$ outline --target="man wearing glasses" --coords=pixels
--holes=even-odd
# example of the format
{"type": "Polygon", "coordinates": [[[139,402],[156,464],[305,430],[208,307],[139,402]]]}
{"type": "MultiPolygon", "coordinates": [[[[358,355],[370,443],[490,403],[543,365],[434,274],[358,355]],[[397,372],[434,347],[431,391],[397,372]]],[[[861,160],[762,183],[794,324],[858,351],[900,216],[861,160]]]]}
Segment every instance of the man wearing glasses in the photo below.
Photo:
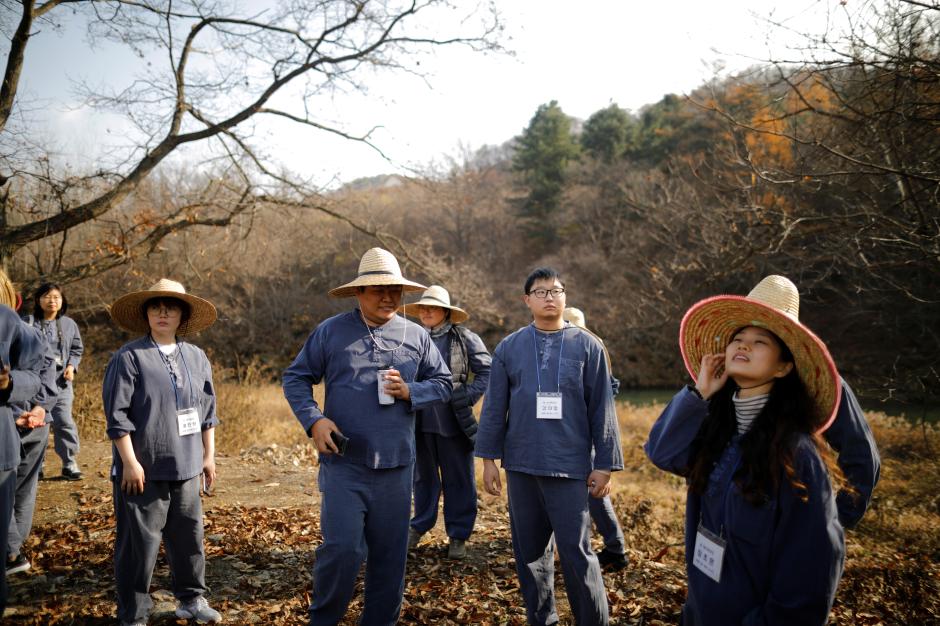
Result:
{"type": "Polygon", "coordinates": [[[608,605],[599,563],[591,548],[588,497],[602,498],[609,493],[610,471],[622,469],[623,463],[608,367],[601,344],[587,332],[564,321],[565,287],[557,270],[539,267],[526,278],[523,300],[532,314],[533,322],[502,340],[495,350],[474,453],[484,461],[484,490],[498,496],[503,488],[495,459],[501,459],[507,482],[513,549],[529,624],[547,625],[559,622],[554,599],[554,551],[557,544],[574,621],[582,626],[608,624],[608,605]]]}

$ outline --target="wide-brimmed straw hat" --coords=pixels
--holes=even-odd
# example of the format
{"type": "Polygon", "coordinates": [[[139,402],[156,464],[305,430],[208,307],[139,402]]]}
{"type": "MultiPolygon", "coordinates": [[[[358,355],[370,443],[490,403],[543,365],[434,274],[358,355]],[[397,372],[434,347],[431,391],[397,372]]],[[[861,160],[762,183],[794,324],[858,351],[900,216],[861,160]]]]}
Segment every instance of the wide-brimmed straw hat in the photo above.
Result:
{"type": "Polygon", "coordinates": [[[182,322],[175,333],[179,336],[193,334],[211,326],[217,319],[217,309],[207,300],[187,293],[181,283],[163,278],[147,289],[126,294],[117,299],[110,307],[110,314],[115,323],[123,329],[144,334],[151,332],[143,306],[150,299],[163,297],[174,298],[184,302],[189,306],[190,312],[189,318],[182,322]]]}
{"type": "Polygon", "coordinates": [[[840,383],[838,371],[826,346],[813,332],[799,321],[799,294],[795,285],[784,276],[770,275],[761,280],[747,296],[721,295],[705,299],[693,305],[681,320],[679,341],[680,347],[686,367],[693,379],[697,379],[703,355],[725,351],[736,330],[748,326],[766,328],[782,340],[793,354],[796,370],[816,408],[817,432],[825,430],[834,420],[840,400],[840,383]]]}
{"type": "Polygon", "coordinates": [[[372,248],[364,253],[360,261],[358,275],[354,280],[329,291],[330,296],[339,298],[355,296],[359,287],[370,286],[401,285],[404,292],[412,292],[426,289],[425,285],[408,280],[403,277],[397,259],[388,251],[381,248],[372,248]]]}
{"type": "Polygon", "coordinates": [[[418,316],[418,306],[435,306],[450,310],[450,322],[457,324],[462,323],[469,319],[469,314],[462,309],[451,304],[449,293],[445,288],[437,285],[432,285],[425,290],[419,301],[401,306],[399,310],[407,315],[418,316]]]}

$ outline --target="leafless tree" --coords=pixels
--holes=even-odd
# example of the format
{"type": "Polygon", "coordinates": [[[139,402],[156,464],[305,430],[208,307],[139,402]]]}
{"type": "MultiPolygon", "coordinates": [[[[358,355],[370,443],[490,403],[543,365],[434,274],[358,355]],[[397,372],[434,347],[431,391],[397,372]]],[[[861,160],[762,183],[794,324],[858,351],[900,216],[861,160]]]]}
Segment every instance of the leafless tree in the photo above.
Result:
{"type": "Polygon", "coordinates": [[[286,2],[250,13],[253,4],[203,0],[28,0],[0,5],[0,23],[10,38],[0,102],[0,264],[25,247],[43,241],[45,250],[57,251],[42,269],[54,280],[69,281],[95,274],[153,251],[168,234],[199,226],[225,226],[249,217],[272,202],[323,206],[310,180],[284,173],[253,140],[255,125],[267,117],[373,146],[364,120],[330,121],[318,113],[324,100],[342,91],[366,89],[371,73],[385,71],[420,73],[420,58],[442,45],[463,45],[479,51],[498,49],[499,19],[492,5],[480,4],[465,10],[444,0],[321,0],[314,2],[286,2]],[[120,43],[141,58],[141,70],[132,82],[106,93],[84,86],[86,104],[122,115],[133,128],[124,145],[114,147],[109,157],[83,175],[61,169],[31,132],[28,115],[17,116],[17,95],[24,61],[37,28],[53,26],[55,19],[86,20],[89,38],[120,43]],[[184,155],[193,176],[166,213],[139,207],[132,196],[175,155],[184,155]],[[95,221],[100,242],[69,241],[70,232],[95,221]],[[83,256],[62,260],[71,245],[82,249],[83,256]]]}

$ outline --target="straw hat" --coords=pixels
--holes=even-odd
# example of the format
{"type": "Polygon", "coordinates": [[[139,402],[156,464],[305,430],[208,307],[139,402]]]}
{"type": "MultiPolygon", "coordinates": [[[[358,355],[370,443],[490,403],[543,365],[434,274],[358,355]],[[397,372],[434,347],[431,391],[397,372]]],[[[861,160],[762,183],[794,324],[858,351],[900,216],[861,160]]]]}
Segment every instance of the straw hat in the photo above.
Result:
{"type": "Polygon", "coordinates": [[[110,314],[115,323],[126,330],[139,333],[149,333],[150,329],[143,306],[145,302],[153,298],[170,297],[183,301],[189,305],[190,317],[180,325],[175,334],[182,336],[196,333],[212,325],[218,319],[215,307],[207,300],[187,293],[181,283],[163,278],[146,290],[129,293],[117,299],[110,307],[110,314]]]}
{"type": "Polygon", "coordinates": [[[799,294],[795,285],[783,276],[771,275],[764,278],[747,296],[723,295],[708,298],[693,305],[681,320],[679,341],[680,347],[687,370],[696,379],[703,355],[723,352],[731,340],[734,332],[744,326],[755,326],[769,329],[786,344],[794,356],[796,370],[816,408],[817,414],[818,432],[825,430],[835,418],[840,398],[840,380],[835,364],[824,343],[804,325],[799,322],[799,294]]]}
{"type": "Polygon", "coordinates": [[[437,285],[432,285],[424,291],[419,301],[401,306],[399,310],[404,313],[416,317],[418,316],[418,306],[434,306],[444,308],[450,310],[450,322],[457,324],[462,323],[469,319],[469,314],[461,308],[451,305],[449,293],[445,288],[437,285]]]}
{"type": "Polygon", "coordinates": [[[330,296],[339,298],[355,296],[359,287],[370,286],[401,285],[405,292],[419,291],[426,288],[424,285],[405,279],[402,275],[398,260],[389,252],[381,248],[372,248],[364,253],[360,261],[357,279],[329,291],[330,296]]]}

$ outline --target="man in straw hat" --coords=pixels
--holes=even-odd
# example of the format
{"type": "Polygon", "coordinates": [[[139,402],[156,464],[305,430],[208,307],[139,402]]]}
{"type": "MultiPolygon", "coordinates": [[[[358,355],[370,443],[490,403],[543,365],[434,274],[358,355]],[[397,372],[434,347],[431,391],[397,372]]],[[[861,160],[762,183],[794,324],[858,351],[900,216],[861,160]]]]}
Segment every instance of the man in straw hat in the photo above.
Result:
{"type": "Polygon", "coordinates": [[[480,337],[462,325],[470,316],[461,308],[452,305],[448,291],[441,286],[433,285],[423,293],[419,302],[402,306],[403,312],[419,318],[451,370],[454,389],[450,402],[438,404],[418,412],[416,440],[416,464],[414,482],[414,512],[409,531],[409,550],[417,546],[422,535],[435,526],[439,501],[443,492],[445,529],[449,538],[448,558],[459,559],[466,555],[465,543],[472,533],[477,513],[477,496],[474,465],[473,448],[478,425],[471,409],[485,392],[489,377],[491,357],[480,337]]]}
{"type": "Polygon", "coordinates": [[[611,471],[622,469],[623,461],[607,362],[601,344],[588,333],[564,321],[565,286],[558,272],[550,268],[537,268],[526,278],[523,297],[534,322],[503,339],[495,350],[474,453],[484,461],[484,487],[489,494],[500,495],[502,486],[495,459],[501,459],[506,475],[514,556],[530,625],[556,624],[559,620],[554,601],[554,554],[556,544],[562,564],[567,594],[575,622],[583,626],[608,623],[609,615],[604,584],[598,560],[591,548],[588,497],[601,498],[608,494],[611,471]]]}
{"type": "Polygon", "coordinates": [[[834,494],[844,480],[820,434],[836,417],[840,394],[840,379],[825,344],[799,321],[799,294],[794,284],[782,276],[767,276],[746,297],[725,295],[706,299],[693,305],[681,321],[679,342],[685,364],[695,383],[678,392],[654,425],[644,449],[655,466],[685,477],[689,485],[685,520],[688,597],[682,613],[683,625],[767,624],[826,624],[843,567],[845,547],[834,494]]]}
{"type": "MultiPolygon", "coordinates": [[[[603,548],[597,555],[600,564],[603,569],[610,571],[617,571],[626,567],[628,563],[625,551],[625,538],[609,494],[600,499],[589,498],[589,512],[596,529],[601,534],[604,544],[603,548]]],[[[602,345],[609,368],[611,367],[609,354],[602,339],[586,327],[586,321],[584,313],[578,308],[566,306],[563,313],[564,319],[572,324],[594,336],[602,345]]],[[[611,389],[614,397],[619,393],[620,382],[614,376],[611,368],[611,389]]]]}
{"type": "MultiPolygon", "coordinates": [[[[22,322],[13,309],[16,304],[16,293],[5,273],[0,269],[0,538],[3,562],[7,560],[7,535],[12,517],[16,484],[16,469],[20,462],[20,440],[14,419],[19,415],[19,409],[14,415],[14,407],[19,404],[28,403],[41,389],[40,370],[43,364],[44,346],[42,339],[35,331],[22,322]]],[[[7,598],[6,568],[0,572],[0,618],[5,610],[7,598]]]]}
{"type": "Polygon", "coordinates": [[[113,443],[111,476],[116,523],[114,567],[118,618],[124,626],[145,626],[152,603],[148,590],[162,540],[172,576],[173,593],[177,600],[176,616],[204,623],[221,622],[221,614],[209,606],[205,596],[205,558],[200,476],[207,491],[216,479],[214,430],[218,423],[211,365],[202,349],[178,338],[202,331],[216,321],[216,309],[209,301],[186,292],[181,283],[164,278],[145,290],[132,292],[118,298],[109,309],[115,324],[139,336],[116,351],[107,365],[102,391],[108,437],[113,443]]]}
{"type": "Polygon", "coordinates": [[[312,598],[309,612],[311,625],[335,624],[342,620],[354,589],[356,578],[366,554],[365,597],[360,623],[372,625],[394,624],[398,620],[403,596],[415,447],[415,411],[450,399],[452,376],[427,331],[397,315],[403,292],[423,290],[424,286],[403,278],[397,259],[387,250],[372,248],[361,257],[357,278],[328,292],[334,297],[355,297],[359,306],[319,323],[283,376],[283,390],[292,410],[321,453],[318,480],[321,497],[321,530],[324,542],[316,549],[312,598]],[[312,394],[312,385],[325,382],[325,404],[321,411],[312,394]]]}

